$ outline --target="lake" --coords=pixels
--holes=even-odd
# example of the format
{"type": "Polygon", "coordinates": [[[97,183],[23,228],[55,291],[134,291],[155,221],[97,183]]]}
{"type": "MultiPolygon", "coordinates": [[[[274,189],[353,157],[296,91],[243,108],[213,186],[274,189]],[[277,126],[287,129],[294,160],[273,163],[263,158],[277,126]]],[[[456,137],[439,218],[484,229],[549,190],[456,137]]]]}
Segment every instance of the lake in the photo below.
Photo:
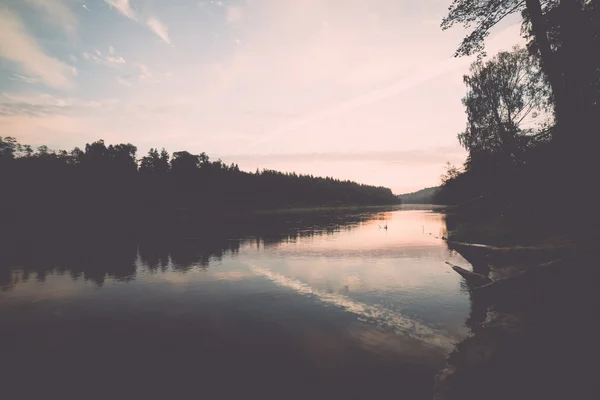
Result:
{"type": "Polygon", "coordinates": [[[0,254],[0,332],[2,391],[7,399],[48,397],[57,398],[241,398],[283,399],[296,398],[382,398],[431,399],[434,374],[443,366],[447,353],[469,333],[464,324],[470,313],[469,296],[460,277],[445,262],[470,267],[460,255],[450,252],[441,238],[446,230],[443,215],[425,207],[398,207],[355,210],[284,212],[206,223],[192,230],[149,225],[100,234],[89,228],[69,234],[35,235],[3,244],[0,254]]]}

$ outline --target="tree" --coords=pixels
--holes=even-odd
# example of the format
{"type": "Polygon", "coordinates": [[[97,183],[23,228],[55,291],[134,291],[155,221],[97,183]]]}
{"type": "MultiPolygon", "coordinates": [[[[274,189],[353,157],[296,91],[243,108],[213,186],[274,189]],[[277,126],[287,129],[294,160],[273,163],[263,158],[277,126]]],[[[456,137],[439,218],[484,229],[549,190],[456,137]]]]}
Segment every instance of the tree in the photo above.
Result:
{"type": "Polygon", "coordinates": [[[104,140],[101,139],[97,141],[90,144],[86,144],[85,149],[83,160],[85,163],[93,167],[99,167],[108,164],[109,160],[108,151],[105,145],[104,140]]]}
{"type": "Polygon", "coordinates": [[[151,148],[146,156],[142,157],[140,164],[140,172],[147,173],[151,173],[156,172],[157,168],[158,168],[158,164],[160,157],[157,150],[153,148],[151,148]]]}
{"type": "Polygon", "coordinates": [[[170,167],[169,162],[169,155],[167,151],[163,148],[159,154],[158,149],[151,148],[148,153],[148,155],[141,158],[140,171],[146,173],[150,172],[151,173],[161,172],[163,173],[168,171],[170,167]]]}
{"type": "Polygon", "coordinates": [[[31,157],[33,153],[33,149],[32,149],[31,145],[22,145],[22,150],[25,154],[25,157],[31,157]]]}
{"type": "Polygon", "coordinates": [[[535,117],[544,110],[545,98],[544,85],[534,63],[528,55],[526,50],[518,47],[511,52],[502,52],[486,62],[479,60],[471,64],[470,75],[464,75],[464,81],[468,88],[466,96],[462,99],[468,118],[467,129],[458,135],[459,142],[472,154],[486,154],[490,156],[499,156],[509,162],[518,161],[520,155],[528,146],[528,136],[534,130],[522,128],[523,122],[535,117]]]}
{"type": "Polygon", "coordinates": [[[4,138],[0,136],[0,159],[13,159],[18,144],[15,138],[11,137],[4,137],[4,138]]]}
{"type": "Polygon", "coordinates": [[[467,28],[475,27],[463,40],[454,56],[462,56],[484,52],[484,41],[494,26],[508,15],[519,12],[523,15],[523,31],[528,32],[529,47],[536,50],[541,66],[552,90],[557,128],[554,135],[561,145],[572,149],[574,143],[585,148],[586,144],[568,138],[572,135],[586,135],[588,139],[594,136],[587,133],[591,115],[583,103],[581,92],[585,92],[585,81],[581,80],[581,61],[585,58],[587,53],[598,51],[592,47],[581,48],[583,43],[589,43],[589,32],[582,28],[586,9],[591,8],[596,9],[596,1],[569,0],[454,0],[450,7],[448,16],[443,19],[441,26],[443,30],[448,29],[458,23],[467,28]],[[562,37],[562,50],[559,54],[552,48],[548,33],[552,33],[548,18],[551,14],[560,15],[560,29],[562,37]]]}
{"type": "Polygon", "coordinates": [[[197,155],[194,155],[186,151],[180,151],[178,152],[174,152],[171,162],[171,167],[174,172],[181,173],[179,172],[185,173],[197,170],[199,168],[201,161],[201,157],[197,155]]]}
{"type": "Polygon", "coordinates": [[[137,147],[129,143],[125,144],[110,145],[107,150],[107,154],[111,161],[114,167],[118,170],[122,170],[137,171],[137,164],[135,156],[137,151],[137,147]]]}
{"type": "MultiPolygon", "coordinates": [[[[569,136],[574,138],[569,142],[585,142],[586,137],[576,137],[580,135],[589,134],[589,128],[598,125],[597,115],[600,102],[600,44],[600,2],[596,0],[590,1],[563,1],[553,7],[548,7],[544,12],[544,21],[547,32],[548,44],[557,71],[559,84],[554,85],[554,97],[558,100],[566,97],[570,100],[561,104],[557,104],[557,117],[560,123],[567,123],[570,128],[569,136]]],[[[536,41],[529,14],[525,12],[522,33],[528,40],[528,48],[531,55],[541,60],[541,49],[536,41]]],[[[591,136],[597,136],[592,131],[591,136]]]]}
{"type": "Polygon", "coordinates": [[[160,156],[158,164],[158,171],[162,172],[166,172],[170,169],[170,165],[169,161],[170,157],[168,152],[163,148],[162,147],[160,154],[160,156]]]}
{"type": "Polygon", "coordinates": [[[52,152],[53,151],[49,150],[48,146],[44,145],[42,145],[37,148],[39,158],[40,157],[46,157],[52,154],[52,152]]]}
{"type": "Polygon", "coordinates": [[[449,181],[456,179],[459,175],[460,174],[460,170],[455,166],[449,162],[447,162],[445,168],[446,168],[446,172],[441,176],[441,183],[442,185],[446,185],[449,181]]]}
{"type": "Polygon", "coordinates": [[[85,154],[79,147],[75,147],[70,153],[71,157],[71,161],[73,164],[77,164],[80,163],[85,154]]]}

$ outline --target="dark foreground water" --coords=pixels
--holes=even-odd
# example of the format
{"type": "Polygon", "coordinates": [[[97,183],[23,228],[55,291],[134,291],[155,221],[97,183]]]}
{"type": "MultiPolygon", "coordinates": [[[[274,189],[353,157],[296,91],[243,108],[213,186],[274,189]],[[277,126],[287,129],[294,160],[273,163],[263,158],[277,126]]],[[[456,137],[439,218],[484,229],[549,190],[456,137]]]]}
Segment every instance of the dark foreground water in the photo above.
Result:
{"type": "Polygon", "coordinates": [[[120,229],[99,235],[92,232],[48,235],[6,243],[0,254],[0,392],[3,398],[202,398],[311,399],[384,398],[407,399],[431,398],[434,374],[444,365],[445,356],[467,333],[464,323],[470,311],[468,294],[461,286],[461,279],[444,262],[469,266],[461,256],[450,252],[440,238],[445,228],[442,215],[431,211],[399,209],[266,215],[242,221],[202,226],[195,234],[145,226],[133,235],[123,235],[120,229]]]}

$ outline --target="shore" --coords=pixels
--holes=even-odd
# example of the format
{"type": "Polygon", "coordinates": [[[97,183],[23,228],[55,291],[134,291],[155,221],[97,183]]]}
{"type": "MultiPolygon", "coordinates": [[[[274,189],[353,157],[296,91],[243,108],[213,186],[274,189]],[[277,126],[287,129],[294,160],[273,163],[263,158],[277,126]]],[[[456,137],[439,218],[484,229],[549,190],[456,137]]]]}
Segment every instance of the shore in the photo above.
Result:
{"type": "Polygon", "coordinates": [[[472,333],[456,347],[448,357],[446,367],[435,377],[434,400],[505,399],[541,399],[590,398],[595,381],[593,373],[598,353],[596,343],[599,331],[596,323],[597,311],[594,305],[600,303],[600,293],[597,289],[599,270],[594,265],[593,251],[579,248],[564,238],[529,240],[527,245],[497,246],[456,241],[465,237],[458,234],[448,233],[448,247],[462,255],[472,266],[472,272],[455,268],[466,280],[472,304],[471,312],[466,324],[472,333]]]}

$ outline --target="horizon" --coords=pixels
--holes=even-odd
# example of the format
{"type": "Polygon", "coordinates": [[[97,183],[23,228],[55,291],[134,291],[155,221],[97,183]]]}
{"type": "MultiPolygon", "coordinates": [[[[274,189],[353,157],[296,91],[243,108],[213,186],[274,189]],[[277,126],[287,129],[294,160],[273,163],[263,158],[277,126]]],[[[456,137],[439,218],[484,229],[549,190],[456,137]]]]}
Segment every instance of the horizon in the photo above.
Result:
{"type": "MultiPolygon", "coordinates": [[[[5,31],[0,40],[0,124],[4,136],[13,136],[21,143],[68,150],[102,138],[108,144],[131,143],[137,146],[140,158],[152,147],[203,153],[249,172],[266,169],[329,177],[389,188],[398,195],[438,185],[447,161],[460,166],[467,156],[455,138],[467,121],[460,99],[466,91],[461,80],[473,58],[452,58],[464,32],[460,28],[443,33],[438,25],[447,10],[448,0],[419,4],[408,1],[357,1],[340,7],[337,2],[252,0],[240,1],[178,1],[169,4],[147,0],[55,0],[10,1],[0,8],[0,20],[5,31]]],[[[490,55],[521,42],[518,20],[509,19],[494,30],[486,46],[490,55]]]]}

